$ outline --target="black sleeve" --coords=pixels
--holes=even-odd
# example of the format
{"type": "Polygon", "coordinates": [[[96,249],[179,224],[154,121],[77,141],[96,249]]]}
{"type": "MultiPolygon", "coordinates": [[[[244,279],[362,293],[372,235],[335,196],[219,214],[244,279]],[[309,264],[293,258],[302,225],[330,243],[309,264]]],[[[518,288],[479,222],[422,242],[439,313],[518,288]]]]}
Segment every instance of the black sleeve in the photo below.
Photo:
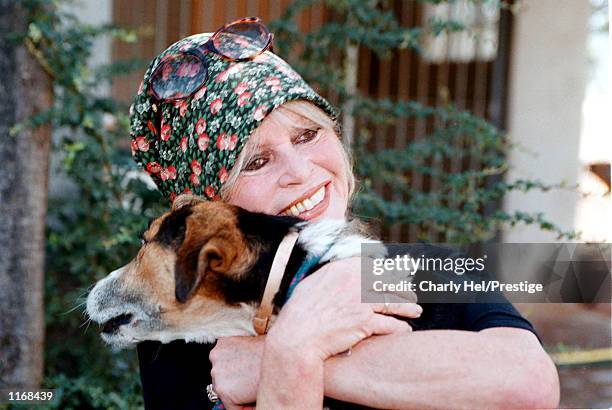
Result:
{"type": "Polygon", "coordinates": [[[530,322],[521,315],[508,301],[504,303],[423,303],[423,314],[417,319],[410,320],[410,323],[415,331],[424,330],[453,330],[480,331],[484,329],[496,327],[509,327],[525,329],[535,334],[541,344],[541,339],[530,322]]]}
{"type": "Polygon", "coordinates": [[[183,410],[212,408],[213,404],[207,399],[206,386],[211,383],[209,353],[214,345],[208,344],[186,343],[182,341],[176,341],[166,344],[148,341],[140,343],[137,347],[140,369],[140,374],[146,410],[155,410],[178,409],[183,410]]]}
{"type": "Polygon", "coordinates": [[[533,333],[540,339],[532,324],[517,311],[511,303],[508,302],[504,303],[480,303],[466,304],[464,311],[464,321],[466,330],[478,331],[489,328],[498,327],[509,327],[525,329],[533,333]]]}
{"type": "MultiPolygon", "coordinates": [[[[485,295],[479,294],[469,303],[423,303],[422,306],[424,310],[422,316],[418,319],[411,321],[415,330],[442,329],[449,329],[475,331],[496,327],[509,327],[525,329],[535,334],[541,342],[540,338],[531,323],[520,314],[501,292],[485,295]]],[[[418,244],[411,247],[410,252],[416,255],[423,255],[429,257],[437,257],[446,258],[461,257],[462,253],[454,249],[426,244],[418,244]]],[[[434,271],[428,271],[424,273],[420,271],[413,280],[431,279],[435,275],[443,280],[456,277],[453,273],[434,271]]],[[[467,280],[467,274],[461,278],[467,280]]]]}

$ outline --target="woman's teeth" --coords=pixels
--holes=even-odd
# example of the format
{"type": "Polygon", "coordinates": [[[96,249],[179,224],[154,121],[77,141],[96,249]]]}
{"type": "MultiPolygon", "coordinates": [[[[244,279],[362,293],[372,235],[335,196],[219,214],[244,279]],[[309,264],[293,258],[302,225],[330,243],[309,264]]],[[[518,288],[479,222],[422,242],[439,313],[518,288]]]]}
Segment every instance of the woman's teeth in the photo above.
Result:
{"type": "Polygon", "coordinates": [[[323,186],[314,194],[310,197],[292,206],[280,214],[287,215],[298,216],[299,214],[310,210],[320,203],[324,199],[325,193],[325,186],[323,186]]]}

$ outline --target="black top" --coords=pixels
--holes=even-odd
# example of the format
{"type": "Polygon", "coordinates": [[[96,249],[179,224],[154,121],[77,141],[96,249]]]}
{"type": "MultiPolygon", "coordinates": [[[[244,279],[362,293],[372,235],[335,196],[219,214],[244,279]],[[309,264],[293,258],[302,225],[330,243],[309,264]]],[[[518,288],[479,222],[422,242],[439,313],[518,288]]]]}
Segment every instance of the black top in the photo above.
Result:
{"type": "MultiPolygon", "coordinates": [[[[162,345],[158,342],[143,342],[138,345],[138,353],[140,364],[140,372],[146,409],[201,409],[212,408],[212,404],[208,401],[205,389],[211,381],[211,365],[208,356],[213,344],[185,343],[183,340],[162,345]]],[[[431,304],[422,304],[424,310],[421,317],[411,321],[414,330],[449,329],[475,331],[495,327],[510,327],[526,329],[535,334],[535,330],[529,322],[520,315],[510,303],[478,304],[431,304]]],[[[350,408],[355,406],[344,406],[334,403],[333,408],[350,408]]]]}

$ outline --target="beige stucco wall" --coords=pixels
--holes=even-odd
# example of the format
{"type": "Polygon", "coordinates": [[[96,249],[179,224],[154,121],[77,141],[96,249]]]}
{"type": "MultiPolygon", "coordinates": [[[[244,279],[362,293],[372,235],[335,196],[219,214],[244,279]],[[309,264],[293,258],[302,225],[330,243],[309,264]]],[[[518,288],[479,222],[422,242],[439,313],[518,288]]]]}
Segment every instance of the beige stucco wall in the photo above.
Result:
{"type": "MultiPolygon", "coordinates": [[[[79,0],[67,3],[62,5],[65,10],[77,16],[82,23],[97,26],[113,23],[113,4],[112,0],[79,0]]],[[[101,36],[95,40],[93,49],[94,51],[89,62],[91,67],[95,67],[101,65],[110,63],[112,55],[112,39],[108,36],[101,36]]],[[[104,86],[104,92],[110,92],[110,87],[104,86]]]]}
{"type": "MultiPolygon", "coordinates": [[[[589,0],[525,0],[515,20],[509,84],[509,106],[508,127],[512,140],[524,148],[510,152],[509,158],[512,168],[508,175],[508,181],[518,178],[535,178],[550,183],[565,181],[570,184],[576,183],[580,166],[578,156],[581,122],[581,112],[587,73],[586,48],[589,0]]],[[[572,229],[578,194],[559,191],[545,193],[509,194],[504,205],[506,211],[520,210],[534,212],[544,212],[548,218],[565,229],[572,229]]],[[[521,226],[503,234],[503,240],[507,242],[542,242],[554,240],[554,235],[541,231],[537,228],[521,226]]]]}
{"type": "MultiPolygon", "coordinates": [[[[62,10],[77,16],[82,23],[97,26],[105,24],[111,24],[113,16],[112,9],[112,0],[79,0],[72,2],[62,3],[62,10]]],[[[62,157],[57,153],[52,153],[49,176],[49,197],[52,199],[69,197],[75,188],[60,172],[62,157]]],[[[110,36],[101,36],[95,40],[93,48],[93,53],[89,62],[90,67],[94,67],[110,63],[111,59],[112,46],[110,36]]],[[[102,83],[99,88],[100,94],[105,95],[110,94],[110,86],[106,83],[102,83]]],[[[64,129],[54,133],[53,138],[56,139],[62,138],[64,134],[64,129]]]]}

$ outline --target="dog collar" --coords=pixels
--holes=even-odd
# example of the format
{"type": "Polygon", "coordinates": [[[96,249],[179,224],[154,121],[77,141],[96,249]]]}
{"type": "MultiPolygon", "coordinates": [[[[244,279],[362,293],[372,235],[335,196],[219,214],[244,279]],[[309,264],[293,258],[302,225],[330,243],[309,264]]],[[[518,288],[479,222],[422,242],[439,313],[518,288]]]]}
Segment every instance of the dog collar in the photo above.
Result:
{"type": "Polygon", "coordinates": [[[253,326],[258,335],[264,335],[267,331],[269,325],[269,321],[273,312],[273,299],[279,288],[284,274],[284,272],[294,246],[299,236],[298,232],[293,231],[287,234],[282,240],[276,252],[271,268],[260,305],[253,319],[253,326]]]}
{"type": "Polygon", "coordinates": [[[306,259],[304,261],[300,267],[290,283],[286,296],[285,303],[289,300],[298,283],[303,279],[308,271],[312,268],[319,263],[323,255],[331,248],[332,244],[330,244],[324,252],[319,255],[312,255],[306,259]]]}

